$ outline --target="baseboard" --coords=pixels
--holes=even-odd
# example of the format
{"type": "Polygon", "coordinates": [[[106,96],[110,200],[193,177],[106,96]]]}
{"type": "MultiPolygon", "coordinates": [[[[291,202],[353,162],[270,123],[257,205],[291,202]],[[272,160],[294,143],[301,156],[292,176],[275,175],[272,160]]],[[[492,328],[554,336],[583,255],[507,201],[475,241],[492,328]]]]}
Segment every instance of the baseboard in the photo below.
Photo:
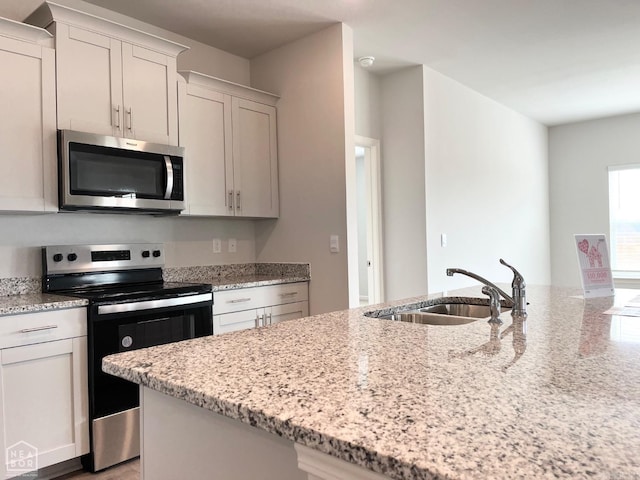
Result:
{"type": "Polygon", "coordinates": [[[36,480],[51,480],[75,471],[82,470],[82,467],[80,457],[72,459],[37,470],[36,480]]]}

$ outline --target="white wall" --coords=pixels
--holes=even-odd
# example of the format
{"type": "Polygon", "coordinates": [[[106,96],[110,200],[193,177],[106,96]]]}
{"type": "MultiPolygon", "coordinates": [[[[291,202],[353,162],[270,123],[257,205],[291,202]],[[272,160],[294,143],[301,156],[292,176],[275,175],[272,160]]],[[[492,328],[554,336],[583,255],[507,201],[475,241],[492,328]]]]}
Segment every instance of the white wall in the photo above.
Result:
{"type": "Polygon", "coordinates": [[[551,280],[554,285],[580,287],[580,281],[577,256],[572,237],[577,233],[605,233],[609,238],[608,166],[615,165],[640,164],[640,114],[632,114],[552,127],[549,134],[550,180],[551,234],[551,280]]]}
{"type": "Polygon", "coordinates": [[[383,208],[385,300],[392,300],[427,293],[427,258],[425,192],[425,143],[423,89],[423,73],[421,67],[410,67],[383,77],[381,82],[382,114],[382,184],[383,208]]]}
{"type": "Polygon", "coordinates": [[[427,242],[430,292],[438,292],[472,284],[473,280],[460,276],[446,277],[446,267],[458,267],[473,271],[495,282],[510,282],[513,274],[497,261],[501,257],[517,268],[529,284],[549,284],[550,276],[547,128],[424,66],[424,103],[425,107],[427,242]],[[440,233],[447,233],[448,247],[440,247],[440,233]]]}
{"type": "Polygon", "coordinates": [[[0,278],[31,276],[41,276],[40,247],[46,245],[69,244],[104,244],[128,242],[165,242],[166,255],[165,262],[168,267],[181,266],[208,265],[255,262],[254,222],[245,220],[222,220],[131,215],[68,213],[45,215],[0,215],[0,278]],[[223,253],[214,254],[212,248],[212,238],[220,238],[223,242],[223,253]],[[237,238],[237,253],[227,253],[228,238],[237,238]]]}
{"type": "Polygon", "coordinates": [[[353,83],[351,32],[348,27],[338,24],[255,58],[251,62],[252,86],[279,94],[281,98],[278,103],[278,129],[287,134],[279,136],[280,219],[276,221],[262,221],[256,224],[256,252],[258,261],[307,261],[311,262],[310,307],[312,314],[348,308],[345,165],[347,150],[353,159],[353,127],[345,117],[345,110],[353,99],[352,87],[353,83]],[[329,238],[331,234],[340,235],[341,253],[329,253],[329,238]]]}
{"type": "Polygon", "coordinates": [[[354,63],[354,70],[355,117],[355,129],[356,135],[372,138],[380,140],[382,136],[382,117],[383,117],[381,105],[381,81],[380,77],[363,68],[358,63],[354,63]]]}

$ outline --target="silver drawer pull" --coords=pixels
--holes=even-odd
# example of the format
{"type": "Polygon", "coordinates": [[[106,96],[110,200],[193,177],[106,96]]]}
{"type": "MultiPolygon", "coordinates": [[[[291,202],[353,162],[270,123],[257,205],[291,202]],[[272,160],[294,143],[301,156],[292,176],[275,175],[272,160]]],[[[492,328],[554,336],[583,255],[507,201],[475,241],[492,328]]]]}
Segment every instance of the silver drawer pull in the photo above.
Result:
{"type": "Polygon", "coordinates": [[[230,300],[229,300],[225,303],[231,303],[233,304],[238,303],[242,303],[247,302],[253,300],[249,297],[247,298],[242,298],[230,300]]]}
{"type": "Polygon", "coordinates": [[[285,293],[280,293],[279,296],[282,297],[289,297],[294,296],[298,294],[298,292],[289,292],[285,293]]]}
{"type": "Polygon", "coordinates": [[[56,325],[48,325],[46,326],[45,326],[30,328],[20,330],[20,333],[27,333],[41,331],[53,329],[55,329],[59,327],[56,325]]]}

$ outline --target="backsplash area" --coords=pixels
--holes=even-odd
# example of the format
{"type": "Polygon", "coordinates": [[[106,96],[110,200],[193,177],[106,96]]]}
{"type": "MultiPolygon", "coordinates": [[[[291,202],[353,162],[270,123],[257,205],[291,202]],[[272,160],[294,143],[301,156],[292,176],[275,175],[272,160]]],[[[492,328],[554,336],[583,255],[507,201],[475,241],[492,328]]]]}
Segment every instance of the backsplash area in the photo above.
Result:
{"type": "Polygon", "coordinates": [[[0,296],[26,294],[42,292],[42,278],[26,277],[14,277],[12,278],[0,278],[0,296]]]}
{"type": "Polygon", "coordinates": [[[173,281],[194,282],[226,277],[230,277],[234,278],[259,275],[266,276],[310,277],[310,267],[308,263],[247,263],[243,264],[217,265],[190,267],[181,267],[167,268],[163,269],[163,277],[165,281],[173,281]]]}
{"type": "MultiPolygon", "coordinates": [[[[308,263],[245,263],[239,264],[163,268],[163,276],[165,281],[186,282],[204,282],[208,280],[228,278],[239,278],[253,276],[276,276],[299,277],[303,279],[310,277],[310,267],[308,263]]],[[[0,278],[0,296],[28,294],[42,292],[42,279],[38,277],[12,277],[10,278],[0,278]]]]}

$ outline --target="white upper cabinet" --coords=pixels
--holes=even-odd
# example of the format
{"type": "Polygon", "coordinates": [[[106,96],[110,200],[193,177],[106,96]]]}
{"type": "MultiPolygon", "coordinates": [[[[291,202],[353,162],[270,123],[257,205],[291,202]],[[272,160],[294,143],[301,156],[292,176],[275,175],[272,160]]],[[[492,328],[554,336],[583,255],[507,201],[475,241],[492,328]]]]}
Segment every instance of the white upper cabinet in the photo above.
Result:
{"type": "Polygon", "coordinates": [[[249,217],[278,217],[278,187],[276,113],[275,107],[246,99],[233,97],[232,101],[233,143],[235,203],[236,214],[249,217]]]}
{"type": "Polygon", "coordinates": [[[137,139],[155,143],[178,145],[178,136],[176,79],[176,56],[187,47],[126,26],[53,3],[45,3],[28,18],[27,22],[46,28],[55,33],[58,114],[57,119],[58,128],[137,139]]]}
{"type": "Polygon", "coordinates": [[[3,73],[0,77],[0,104],[4,113],[0,117],[0,167],[2,171],[0,178],[0,211],[34,212],[57,211],[56,167],[55,78],[55,56],[51,35],[43,29],[0,18],[0,63],[3,73]]]}
{"type": "Polygon", "coordinates": [[[180,72],[185,80],[178,83],[180,130],[180,145],[185,147],[186,164],[185,168],[187,209],[182,214],[208,216],[236,216],[256,218],[277,218],[279,213],[276,112],[277,96],[254,89],[194,72],[180,72]]]}
{"type": "Polygon", "coordinates": [[[188,85],[180,80],[178,84],[179,106],[179,134],[180,144],[185,147],[186,163],[186,213],[191,215],[218,216],[234,215],[233,204],[233,167],[231,125],[231,97],[227,95],[195,85],[188,85]]]}

